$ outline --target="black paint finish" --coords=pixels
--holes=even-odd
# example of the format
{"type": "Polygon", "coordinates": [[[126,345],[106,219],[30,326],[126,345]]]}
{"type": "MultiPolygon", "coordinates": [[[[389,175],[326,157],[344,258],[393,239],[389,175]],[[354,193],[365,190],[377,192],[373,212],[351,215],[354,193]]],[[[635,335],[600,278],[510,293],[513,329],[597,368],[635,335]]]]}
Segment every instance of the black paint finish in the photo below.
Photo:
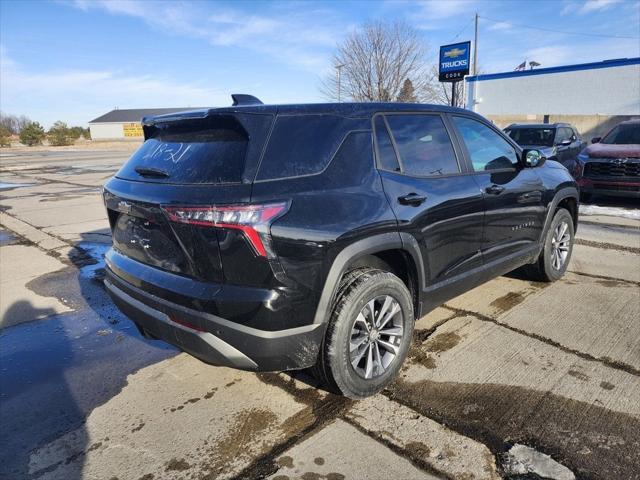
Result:
{"type": "MultiPolygon", "coordinates": [[[[423,314],[441,303],[489,279],[535,259],[549,216],[564,198],[574,202],[577,217],[577,189],[568,171],[552,161],[535,168],[525,168],[521,148],[499,131],[513,148],[520,163],[510,169],[476,172],[450,114],[469,116],[496,131],[484,118],[466,111],[442,106],[391,104],[274,105],[247,105],[165,117],[145,118],[145,131],[148,136],[168,123],[192,122],[215,115],[240,116],[242,121],[260,113],[260,133],[250,138],[241,183],[179,183],[165,177],[162,182],[113,178],[106,185],[104,195],[115,243],[106,256],[109,281],[144,304],[167,315],[199,331],[212,333],[255,362],[261,370],[304,368],[314,364],[340,278],[359,258],[361,262],[373,254],[386,261],[394,254],[406,259],[407,279],[415,280],[416,314],[423,314]],[[440,116],[454,150],[459,172],[445,175],[417,176],[405,171],[392,133],[384,147],[387,155],[397,154],[399,162],[380,159],[372,125],[386,125],[379,118],[397,114],[440,116]],[[272,255],[258,256],[243,231],[231,228],[180,224],[170,221],[161,206],[261,204],[287,201],[288,211],[272,223],[265,233],[272,255]],[[265,119],[269,119],[270,132],[265,135],[265,119]]],[[[174,334],[162,337],[211,363],[234,365],[218,352],[199,349],[196,353],[174,334]]],[[[131,305],[121,306],[143,330],[147,324],[131,305]]],[[[435,139],[427,133],[416,141],[428,143],[435,139]]]]}

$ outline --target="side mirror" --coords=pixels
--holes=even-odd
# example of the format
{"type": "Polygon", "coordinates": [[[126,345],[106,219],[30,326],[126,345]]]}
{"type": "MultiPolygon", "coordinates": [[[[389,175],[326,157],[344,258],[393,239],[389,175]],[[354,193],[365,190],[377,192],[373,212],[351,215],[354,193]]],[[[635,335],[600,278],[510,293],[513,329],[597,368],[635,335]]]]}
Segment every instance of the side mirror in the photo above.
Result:
{"type": "Polygon", "coordinates": [[[591,139],[591,143],[596,144],[594,143],[599,143],[601,141],[601,137],[595,137],[591,139]]]}
{"type": "Polygon", "coordinates": [[[558,144],[561,146],[567,146],[571,145],[572,141],[571,139],[565,139],[558,144]]]}
{"type": "Polygon", "coordinates": [[[533,168],[538,167],[542,165],[546,159],[540,151],[536,149],[528,149],[523,151],[523,154],[525,162],[525,166],[529,168],[533,168]]]}

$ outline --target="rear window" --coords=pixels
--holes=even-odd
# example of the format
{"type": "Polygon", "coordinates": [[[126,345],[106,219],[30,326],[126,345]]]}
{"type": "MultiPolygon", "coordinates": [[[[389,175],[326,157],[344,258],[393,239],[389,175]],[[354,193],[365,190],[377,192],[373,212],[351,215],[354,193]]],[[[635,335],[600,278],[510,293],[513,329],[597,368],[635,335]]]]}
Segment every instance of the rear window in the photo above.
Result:
{"type": "Polygon", "coordinates": [[[256,180],[269,180],[316,174],[322,172],[328,165],[337,149],[349,130],[349,119],[333,115],[279,115],[276,120],[265,154],[260,165],[256,180]]]}
{"type": "Polygon", "coordinates": [[[236,117],[229,115],[216,115],[202,119],[187,120],[156,125],[149,127],[148,138],[116,175],[120,178],[138,181],[189,184],[223,184],[242,182],[249,145],[249,133],[236,117]]]}
{"type": "Polygon", "coordinates": [[[554,146],[555,128],[514,128],[505,130],[505,131],[514,141],[520,145],[541,146],[554,146]]]}

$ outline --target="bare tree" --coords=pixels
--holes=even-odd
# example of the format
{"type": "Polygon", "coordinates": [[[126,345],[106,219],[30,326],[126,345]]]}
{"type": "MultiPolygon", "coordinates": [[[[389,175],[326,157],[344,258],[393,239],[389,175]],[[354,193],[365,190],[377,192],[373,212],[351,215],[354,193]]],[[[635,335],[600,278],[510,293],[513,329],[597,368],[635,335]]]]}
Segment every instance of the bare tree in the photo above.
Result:
{"type": "Polygon", "coordinates": [[[424,83],[422,91],[420,96],[423,101],[427,103],[441,104],[446,105],[451,105],[451,100],[452,88],[456,87],[456,107],[463,107],[465,102],[464,95],[464,82],[462,81],[453,83],[447,82],[440,82],[438,78],[438,65],[433,65],[429,71],[428,77],[424,83]]]}
{"type": "Polygon", "coordinates": [[[0,125],[6,129],[12,134],[19,134],[25,126],[31,123],[31,120],[27,117],[23,115],[19,116],[4,113],[0,111],[0,125]]]}
{"type": "Polygon", "coordinates": [[[324,80],[320,90],[324,96],[332,100],[344,98],[354,101],[393,101],[398,98],[404,82],[407,78],[418,79],[413,81],[415,90],[421,89],[424,77],[424,63],[427,50],[426,45],[417,30],[405,23],[399,22],[390,23],[377,22],[366,25],[352,34],[338,46],[333,61],[338,72],[329,74],[324,80]]]}

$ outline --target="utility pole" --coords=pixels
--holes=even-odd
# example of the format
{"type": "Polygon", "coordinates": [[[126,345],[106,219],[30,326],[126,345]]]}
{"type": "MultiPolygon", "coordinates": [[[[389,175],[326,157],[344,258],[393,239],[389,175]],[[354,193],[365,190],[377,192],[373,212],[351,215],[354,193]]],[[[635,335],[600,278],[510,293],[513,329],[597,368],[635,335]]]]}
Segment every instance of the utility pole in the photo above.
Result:
{"type": "Polygon", "coordinates": [[[337,71],[337,82],[338,92],[337,90],[338,103],[342,102],[341,101],[341,69],[346,65],[344,64],[340,64],[335,66],[335,67],[337,71]]]}
{"type": "Polygon", "coordinates": [[[478,20],[479,18],[477,12],[475,14],[475,26],[473,54],[473,69],[472,73],[474,76],[477,75],[477,56],[478,34],[478,20]]]}

